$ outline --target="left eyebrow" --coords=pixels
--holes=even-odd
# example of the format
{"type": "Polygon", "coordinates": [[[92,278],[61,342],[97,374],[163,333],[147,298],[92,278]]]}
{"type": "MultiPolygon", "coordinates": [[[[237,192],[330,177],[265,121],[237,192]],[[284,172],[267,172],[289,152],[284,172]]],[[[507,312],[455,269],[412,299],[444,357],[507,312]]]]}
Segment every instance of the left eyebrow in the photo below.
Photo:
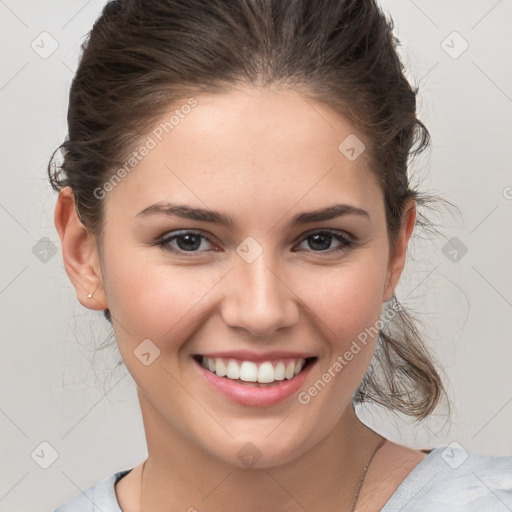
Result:
{"type": "Polygon", "coordinates": [[[370,215],[367,211],[352,205],[346,204],[336,204],[325,208],[309,212],[305,212],[297,215],[290,222],[291,225],[298,225],[315,222],[325,221],[342,216],[349,215],[358,215],[370,219],[370,215]]]}
{"type": "MultiPolygon", "coordinates": [[[[136,217],[144,217],[152,215],[159,215],[175,216],[187,219],[219,224],[231,229],[235,224],[233,218],[226,214],[202,208],[197,208],[175,203],[165,202],[158,202],[146,208],[137,214],[136,217]]],[[[300,213],[294,216],[290,222],[290,226],[295,226],[310,223],[330,220],[341,216],[352,215],[362,216],[370,219],[370,215],[367,211],[352,205],[346,204],[335,204],[325,208],[313,211],[300,213]]]]}

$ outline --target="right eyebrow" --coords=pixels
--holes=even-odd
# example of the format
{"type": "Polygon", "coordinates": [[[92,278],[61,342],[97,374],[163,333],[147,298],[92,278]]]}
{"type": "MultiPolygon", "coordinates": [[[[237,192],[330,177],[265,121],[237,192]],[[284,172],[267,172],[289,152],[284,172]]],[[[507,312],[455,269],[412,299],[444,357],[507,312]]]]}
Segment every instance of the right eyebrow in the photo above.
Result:
{"type": "Polygon", "coordinates": [[[234,221],[232,217],[226,214],[202,208],[191,207],[186,205],[179,204],[168,202],[158,202],[144,209],[136,215],[144,217],[152,215],[162,215],[175,216],[187,219],[220,224],[230,228],[234,227],[234,221]]]}

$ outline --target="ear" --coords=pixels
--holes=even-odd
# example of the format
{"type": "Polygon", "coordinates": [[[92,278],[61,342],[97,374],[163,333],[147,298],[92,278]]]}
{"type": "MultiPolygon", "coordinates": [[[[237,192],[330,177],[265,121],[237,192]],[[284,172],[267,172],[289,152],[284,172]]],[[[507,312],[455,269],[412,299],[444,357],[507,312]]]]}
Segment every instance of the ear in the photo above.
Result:
{"type": "Polygon", "coordinates": [[[386,302],[392,297],[400,277],[405,264],[407,246],[415,225],[416,219],[416,200],[409,199],[404,206],[400,230],[397,236],[396,244],[394,249],[394,253],[390,255],[388,266],[386,285],[383,294],[383,301],[386,302]]]}
{"type": "Polygon", "coordinates": [[[104,291],[98,250],[95,236],[87,230],[80,220],[76,211],[74,198],[71,187],[64,187],[59,193],[54,215],[54,221],[60,238],[65,269],[75,289],[79,302],[88,309],[97,310],[103,310],[108,308],[104,291]],[[88,297],[88,293],[93,293],[92,297],[88,297]]]}

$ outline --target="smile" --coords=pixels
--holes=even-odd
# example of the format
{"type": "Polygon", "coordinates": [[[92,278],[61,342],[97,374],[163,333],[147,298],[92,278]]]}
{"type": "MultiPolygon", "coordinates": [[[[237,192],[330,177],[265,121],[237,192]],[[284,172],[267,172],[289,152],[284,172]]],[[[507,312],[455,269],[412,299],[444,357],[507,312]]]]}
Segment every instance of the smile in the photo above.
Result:
{"type": "Polygon", "coordinates": [[[219,358],[210,358],[202,355],[201,363],[203,367],[220,377],[225,377],[232,380],[239,380],[245,382],[268,384],[278,381],[289,380],[300,373],[307,361],[305,358],[288,359],[269,361],[265,361],[258,363],[251,361],[238,361],[233,359],[219,358]]]}
{"type": "Polygon", "coordinates": [[[288,398],[298,391],[303,384],[317,357],[283,357],[269,360],[253,361],[228,357],[209,357],[197,354],[192,357],[196,362],[198,369],[210,387],[215,391],[231,401],[245,406],[260,407],[274,405],[288,398]]]}

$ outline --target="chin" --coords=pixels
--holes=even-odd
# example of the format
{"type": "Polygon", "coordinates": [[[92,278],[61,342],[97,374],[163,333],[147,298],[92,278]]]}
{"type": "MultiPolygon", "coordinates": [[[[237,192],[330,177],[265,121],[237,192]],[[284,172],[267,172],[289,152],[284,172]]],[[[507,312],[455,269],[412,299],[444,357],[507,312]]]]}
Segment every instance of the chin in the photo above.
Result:
{"type": "Polygon", "coordinates": [[[252,437],[245,428],[243,434],[230,439],[228,443],[218,444],[215,456],[230,465],[242,469],[268,469],[285,465],[295,461],[321,441],[323,432],[317,429],[309,433],[305,432],[303,425],[293,433],[274,422],[272,429],[257,429],[252,437]],[[222,445],[223,451],[218,450],[222,445]]]}

